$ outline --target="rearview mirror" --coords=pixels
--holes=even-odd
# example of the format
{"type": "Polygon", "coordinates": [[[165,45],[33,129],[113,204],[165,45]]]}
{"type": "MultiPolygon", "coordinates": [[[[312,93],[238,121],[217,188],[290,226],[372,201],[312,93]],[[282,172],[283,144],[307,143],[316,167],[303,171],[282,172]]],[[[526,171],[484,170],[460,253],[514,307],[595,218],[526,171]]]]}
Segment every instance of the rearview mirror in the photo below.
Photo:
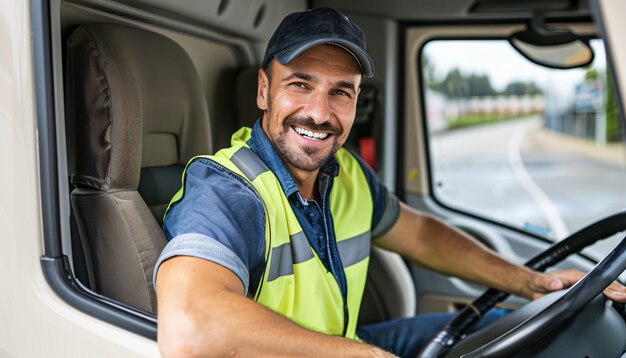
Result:
{"type": "Polygon", "coordinates": [[[585,66],[591,63],[594,58],[594,53],[588,42],[570,31],[561,29],[547,29],[539,27],[530,24],[527,29],[516,33],[510,36],[509,41],[514,48],[525,57],[533,62],[546,67],[561,69],[567,69],[585,66]]]}

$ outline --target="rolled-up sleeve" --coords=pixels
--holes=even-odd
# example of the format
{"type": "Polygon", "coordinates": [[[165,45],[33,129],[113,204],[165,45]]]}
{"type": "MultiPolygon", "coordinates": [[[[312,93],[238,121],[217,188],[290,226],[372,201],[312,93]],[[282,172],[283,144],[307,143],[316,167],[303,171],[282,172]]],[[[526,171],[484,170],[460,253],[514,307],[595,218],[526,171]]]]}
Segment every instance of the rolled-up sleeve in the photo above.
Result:
{"type": "Polygon", "coordinates": [[[251,277],[258,276],[262,267],[265,242],[264,231],[265,221],[262,203],[250,183],[207,158],[198,158],[188,165],[183,178],[183,189],[181,198],[171,204],[164,221],[164,230],[168,243],[162,252],[157,262],[154,277],[155,283],[159,266],[168,259],[177,256],[191,256],[217,263],[233,272],[242,281],[246,295],[250,287],[251,277]]]}
{"type": "Polygon", "coordinates": [[[396,196],[392,193],[380,182],[372,169],[357,155],[355,155],[365,173],[370,189],[374,205],[374,209],[372,217],[372,238],[375,239],[380,237],[387,233],[394,225],[398,219],[400,211],[400,206],[399,201],[396,196]]]}
{"type": "Polygon", "coordinates": [[[383,192],[378,199],[378,205],[375,205],[380,212],[377,217],[379,218],[375,224],[373,222],[372,238],[378,238],[384,235],[394,226],[398,219],[400,211],[399,201],[396,196],[379,183],[383,187],[379,190],[383,192]]]}

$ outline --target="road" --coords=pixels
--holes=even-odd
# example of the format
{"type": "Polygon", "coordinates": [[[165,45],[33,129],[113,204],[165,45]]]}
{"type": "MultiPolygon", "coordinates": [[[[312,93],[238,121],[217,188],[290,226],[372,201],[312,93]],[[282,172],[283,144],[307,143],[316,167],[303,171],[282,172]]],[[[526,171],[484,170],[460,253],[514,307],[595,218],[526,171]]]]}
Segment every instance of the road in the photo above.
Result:
{"type": "MultiPolygon", "coordinates": [[[[626,207],[626,175],[623,146],[616,159],[608,162],[608,155],[588,143],[572,145],[570,140],[547,134],[538,117],[528,117],[504,122],[435,134],[431,144],[431,164],[435,170],[436,195],[444,202],[456,207],[505,222],[515,227],[526,229],[554,239],[560,239],[596,220],[626,207]]],[[[608,243],[604,246],[611,246],[613,242],[608,243]]]]}

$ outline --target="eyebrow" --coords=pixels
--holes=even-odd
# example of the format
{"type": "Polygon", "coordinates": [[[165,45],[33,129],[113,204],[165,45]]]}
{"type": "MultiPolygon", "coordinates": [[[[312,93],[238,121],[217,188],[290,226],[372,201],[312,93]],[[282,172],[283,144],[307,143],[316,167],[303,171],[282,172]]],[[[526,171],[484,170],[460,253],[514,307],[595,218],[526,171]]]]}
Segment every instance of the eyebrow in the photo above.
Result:
{"type": "Polygon", "coordinates": [[[307,81],[312,81],[313,79],[314,78],[310,75],[305,73],[299,72],[295,72],[290,75],[284,78],[283,81],[288,81],[294,78],[298,78],[307,81]]]}
{"type": "Polygon", "coordinates": [[[336,85],[337,87],[346,88],[351,90],[356,93],[356,89],[354,84],[350,82],[344,81],[339,81],[336,85]]]}
{"type": "MultiPolygon", "coordinates": [[[[302,72],[295,72],[290,75],[284,78],[283,81],[288,81],[297,78],[307,81],[314,81],[314,77],[310,75],[302,72]]],[[[336,88],[337,87],[349,89],[356,93],[356,88],[354,84],[354,83],[347,81],[340,81],[335,84],[336,88]]]]}

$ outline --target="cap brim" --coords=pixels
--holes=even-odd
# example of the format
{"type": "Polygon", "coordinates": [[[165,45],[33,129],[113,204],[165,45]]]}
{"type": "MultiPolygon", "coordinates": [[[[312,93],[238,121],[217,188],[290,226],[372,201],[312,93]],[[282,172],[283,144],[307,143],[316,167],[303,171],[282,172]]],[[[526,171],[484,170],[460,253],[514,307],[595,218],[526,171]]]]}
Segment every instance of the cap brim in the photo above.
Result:
{"type": "Polygon", "coordinates": [[[323,44],[330,44],[339,46],[343,48],[353,55],[360,67],[364,77],[371,78],[374,74],[374,65],[369,55],[350,42],[334,38],[322,38],[293,45],[275,53],[273,57],[280,63],[284,65],[289,63],[302,53],[311,48],[323,44]]]}

